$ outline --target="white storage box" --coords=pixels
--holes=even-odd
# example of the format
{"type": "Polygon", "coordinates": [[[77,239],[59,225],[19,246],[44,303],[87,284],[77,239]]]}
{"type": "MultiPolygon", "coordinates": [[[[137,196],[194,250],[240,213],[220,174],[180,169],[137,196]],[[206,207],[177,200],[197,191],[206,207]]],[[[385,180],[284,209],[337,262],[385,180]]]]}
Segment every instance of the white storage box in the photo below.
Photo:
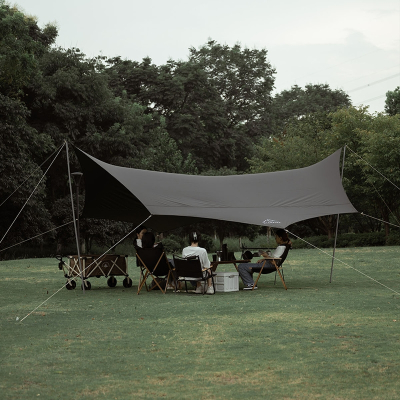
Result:
{"type": "Polygon", "coordinates": [[[216,292],[227,292],[238,291],[239,289],[239,275],[237,271],[233,272],[216,272],[216,276],[214,276],[214,280],[216,292]]]}

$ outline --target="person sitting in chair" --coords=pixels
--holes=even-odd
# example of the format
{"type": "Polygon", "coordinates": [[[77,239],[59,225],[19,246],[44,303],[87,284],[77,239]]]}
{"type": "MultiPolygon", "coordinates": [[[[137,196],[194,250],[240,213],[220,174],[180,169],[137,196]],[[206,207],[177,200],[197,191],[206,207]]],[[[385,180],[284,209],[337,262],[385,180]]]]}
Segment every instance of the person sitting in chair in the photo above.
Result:
{"type": "MultiPolygon", "coordinates": [[[[206,248],[199,247],[199,242],[201,238],[200,233],[196,231],[194,231],[189,234],[189,238],[190,246],[184,248],[182,252],[182,257],[186,258],[193,256],[199,256],[200,261],[203,271],[210,268],[210,263],[207,252],[206,248]]],[[[207,281],[208,287],[205,294],[214,294],[214,289],[212,285],[212,280],[210,277],[207,281]]],[[[200,280],[198,281],[195,293],[203,293],[203,291],[200,280]]]]}
{"type": "Polygon", "coordinates": [[[157,247],[163,249],[163,246],[161,242],[155,243],[155,234],[154,236],[153,232],[147,232],[147,231],[142,235],[141,240],[142,248],[150,248],[157,247]]]}
{"type": "MultiPolygon", "coordinates": [[[[262,251],[260,255],[264,258],[258,260],[257,263],[243,263],[238,265],[238,271],[241,278],[243,282],[244,286],[243,290],[252,290],[254,283],[253,276],[253,272],[258,272],[261,270],[262,264],[265,260],[267,260],[263,270],[267,273],[275,272],[276,268],[272,262],[268,261],[268,259],[276,258],[280,258],[285,251],[287,246],[291,246],[291,242],[287,235],[286,231],[282,229],[278,229],[275,235],[276,243],[278,244],[277,248],[273,251],[271,255],[262,251]]],[[[253,288],[257,290],[257,285],[253,288]]]]}
{"type": "MultiPolygon", "coordinates": [[[[165,250],[163,245],[162,242],[155,243],[155,235],[151,232],[146,232],[142,235],[141,244],[142,242],[142,247],[148,249],[153,248],[165,250]]],[[[170,280],[171,281],[167,282],[168,286],[167,288],[172,289],[174,288],[176,280],[174,270],[173,272],[174,264],[173,259],[168,259],[168,261],[171,267],[172,271],[172,276],[170,276],[170,280]]]]}
{"type": "MultiPolygon", "coordinates": [[[[143,235],[147,232],[147,228],[143,225],[140,225],[135,231],[135,239],[133,240],[133,244],[136,251],[138,248],[142,248],[142,239],[143,235]]],[[[136,266],[139,267],[140,265],[140,263],[138,259],[136,261],[136,266]]]]}

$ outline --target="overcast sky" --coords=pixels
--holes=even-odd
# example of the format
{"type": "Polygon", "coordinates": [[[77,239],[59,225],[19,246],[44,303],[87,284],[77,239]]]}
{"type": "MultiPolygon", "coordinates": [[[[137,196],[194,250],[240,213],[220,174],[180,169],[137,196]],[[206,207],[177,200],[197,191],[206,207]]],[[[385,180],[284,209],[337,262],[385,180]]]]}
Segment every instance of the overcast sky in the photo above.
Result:
{"type": "Polygon", "coordinates": [[[268,50],[269,61],[276,70],[275,92],[290,88],[294,83],[303,86],[308,83],[328,83],[332,89],[343,89],[349,94],[354,105],[369,104],[371,113],[383,111],[386,92],[400,86],[400,0],[292,0],[288,1],[248,0],[243,1],[231,0],[155,0],[149,1],[117,0],[18,0],[10,3],[17,4],[25,13],[36,16],[41,27],[50,22],[56,23],[59,29],[58,45],[66,48],[77,47],[88,56],[105,55],[140,61],[144,57],[148,56],[158,65],[165,63],[169,58],[186,60],[191,46],[197,48],[206,43],[209,38],[230,46],[239,43],[244,47],[268,50]]]}

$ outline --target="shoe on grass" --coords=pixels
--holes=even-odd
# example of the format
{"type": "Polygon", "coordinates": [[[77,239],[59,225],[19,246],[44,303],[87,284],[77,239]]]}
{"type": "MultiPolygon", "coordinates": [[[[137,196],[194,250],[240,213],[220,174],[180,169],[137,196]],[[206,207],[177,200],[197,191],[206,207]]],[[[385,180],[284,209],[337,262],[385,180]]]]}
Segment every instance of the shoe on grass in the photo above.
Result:
{"type": "Polygon", "coordinates": [[[202,294],[203,292],[203,288],[201,285],[199,286],[195,289],[194,293],[198,294],[202,294]]]}
{"type": "MultiPolygon", "coordinates": [[[[243,290],[252,290],[253,288],[253,284],[249,284],[245,286],[244,286],[243,290]]],[[[257,285],[256,287],[255,285],[254,290],[258,289],[257,285]]]]}
{"type": "Polygon", "coordinates": [[[215,294],[215,291],[213,286],[209,286],[207,289],[206,294],[215,294]]]}

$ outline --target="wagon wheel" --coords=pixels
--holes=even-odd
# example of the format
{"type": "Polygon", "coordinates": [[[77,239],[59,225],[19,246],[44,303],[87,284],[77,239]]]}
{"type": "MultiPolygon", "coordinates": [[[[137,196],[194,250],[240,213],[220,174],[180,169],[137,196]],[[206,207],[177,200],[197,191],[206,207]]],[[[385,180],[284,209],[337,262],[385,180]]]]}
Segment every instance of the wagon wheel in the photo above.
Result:
{"type": "MultiPolygon", "coordinates": [[[[85,281],[85,290],[89,290],[91,289],[91,285],[90,281],[85,281]]],[[[83,291],[83,284],[81,284],[81,288],[83,291]]]]}
{"type": "Polygon", "coordinates": [[[66,284],[66,289],[68,290],[72,290],[76,288],[76,281],[74,280],[69,280],[71,281],[67,281],[66,284]]]}
{"type": "Polygon", "coordinates": [[[109,287],[115,287],[117,284],[117,279],[113,276],[112,276],[108,278],[107,283],[109,287]]]}
{"type": "Polygon", "coordinates": [[[123,285],[125,288],[129,288],[132,287],[132,281],[129,277],[128,275],[123,281],[123,285]]]}

